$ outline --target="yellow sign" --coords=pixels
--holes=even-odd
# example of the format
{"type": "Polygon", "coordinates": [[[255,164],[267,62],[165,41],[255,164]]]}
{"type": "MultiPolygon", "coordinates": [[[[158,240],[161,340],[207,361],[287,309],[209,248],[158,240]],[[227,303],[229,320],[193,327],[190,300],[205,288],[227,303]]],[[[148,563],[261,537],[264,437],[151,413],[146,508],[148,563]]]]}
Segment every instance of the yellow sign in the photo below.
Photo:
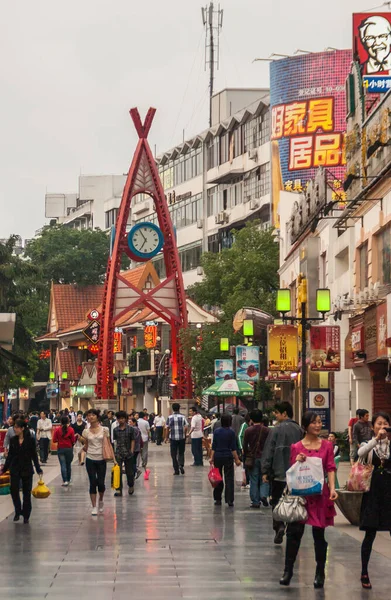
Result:
{"type": "Polygon", "coordinates": [[[292,325],[273,325],[268,328],[268,368],[269,372],[277,371],[282,372],[293,372],[298,370],[298,334],[297,327],[292,325]]]}

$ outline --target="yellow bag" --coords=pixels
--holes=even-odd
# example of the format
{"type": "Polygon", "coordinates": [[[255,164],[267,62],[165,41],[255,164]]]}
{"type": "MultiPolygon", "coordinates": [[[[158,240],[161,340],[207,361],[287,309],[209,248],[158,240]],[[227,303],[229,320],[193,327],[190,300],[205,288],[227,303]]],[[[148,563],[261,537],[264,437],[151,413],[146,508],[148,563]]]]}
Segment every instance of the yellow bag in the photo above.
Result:
{"type": "Polygon", "coordinates": [[[40,499],[43,498],[47,498],[51,493],[49,489],[44,483],[42,479],[40,479],[37,486],[32,490],[32,495],[36,498],[40,499]]]}
{"type": "Polygon", "coordinates": [[[112,488],[116,490],[120,488],[121,473],[120,468],[118,464],[116,464],[112,469],[112,488]]]}

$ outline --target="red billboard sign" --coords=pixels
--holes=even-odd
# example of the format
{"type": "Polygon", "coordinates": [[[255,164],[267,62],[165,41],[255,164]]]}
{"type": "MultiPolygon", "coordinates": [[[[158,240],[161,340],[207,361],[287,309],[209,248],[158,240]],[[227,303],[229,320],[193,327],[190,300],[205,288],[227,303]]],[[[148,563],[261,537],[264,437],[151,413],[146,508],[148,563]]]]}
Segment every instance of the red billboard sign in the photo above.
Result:
{"type": "Polygon", "coordinates": [[[341,353],[340,330],[340,326],[312,326],[310,332],[311,360],[311,371],[320,372],[340,371],[341,365],[341,353]]]}
{"type": "Polygon", "coordinates": [[[391,75],[391,12],[376,12],[374,13],[359,13],[353,14],[353,41],[354,57],[360,64],[363,76],[380,75],[391,75]]]}

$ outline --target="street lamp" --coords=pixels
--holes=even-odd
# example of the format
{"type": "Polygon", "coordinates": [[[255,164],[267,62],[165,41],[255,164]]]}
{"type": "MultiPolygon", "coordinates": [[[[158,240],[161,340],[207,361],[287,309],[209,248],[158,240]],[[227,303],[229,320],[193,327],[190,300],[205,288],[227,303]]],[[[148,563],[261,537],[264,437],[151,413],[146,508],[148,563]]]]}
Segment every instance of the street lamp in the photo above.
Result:
{"type": "Polygon", "coordinates": [[[322,317],[307,318],[306,314],[307,308],[307,280],[303,277],[300,282],[298,293],[298,297],[301,315],[296,317],[289,317],[285,314],[291,311],[291,297],[289,289],[278,289],[277,294],[276,305],[277,311],[281,313],[284,322],[289,322],[293,324],[299,324],[301,327],[301,380],[302,410],[303,414],[307,411],[307,364],[306,360],[307,340],[307,330],[312,322],[317,321],[324,321],[326,313],[331,310],[330,289],[317,289],[316,298],[316,311],[322,313],[322,317]]]}
{"type": "Polygon", "coordinates": [[[55,381],[56,379],[57,386],[57,409],[60,410],[60,388],[61,380],[65,381],[64,380],[68,379],[68,373],[64,371],[64,372],[61,373],[61,379],[60,378],[60,374],[58,374],[57,381],[56,378],[55,373],[53,371],[49,373],[49,380],[54,381],[55,381]]]}
{"type": "Polygon", "coordinates": [[[229,351],[229,338],[221,338],[220,341],[220,351],[224,352],[229,351]]]}

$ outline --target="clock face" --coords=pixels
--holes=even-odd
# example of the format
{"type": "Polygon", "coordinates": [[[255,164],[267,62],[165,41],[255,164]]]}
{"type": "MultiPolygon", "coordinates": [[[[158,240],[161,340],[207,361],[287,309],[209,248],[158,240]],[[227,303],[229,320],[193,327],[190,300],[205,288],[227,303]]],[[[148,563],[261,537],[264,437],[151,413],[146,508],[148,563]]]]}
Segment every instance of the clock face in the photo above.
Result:
{"type": "Polygon", "coordinates": [[[128,238],[129,249],[137,256],[141,258],[151,258],[161,251],[163,244],[163,236],[159,228],[155,225],[151,223],[138,223],[130,232],[128,238]]]}

